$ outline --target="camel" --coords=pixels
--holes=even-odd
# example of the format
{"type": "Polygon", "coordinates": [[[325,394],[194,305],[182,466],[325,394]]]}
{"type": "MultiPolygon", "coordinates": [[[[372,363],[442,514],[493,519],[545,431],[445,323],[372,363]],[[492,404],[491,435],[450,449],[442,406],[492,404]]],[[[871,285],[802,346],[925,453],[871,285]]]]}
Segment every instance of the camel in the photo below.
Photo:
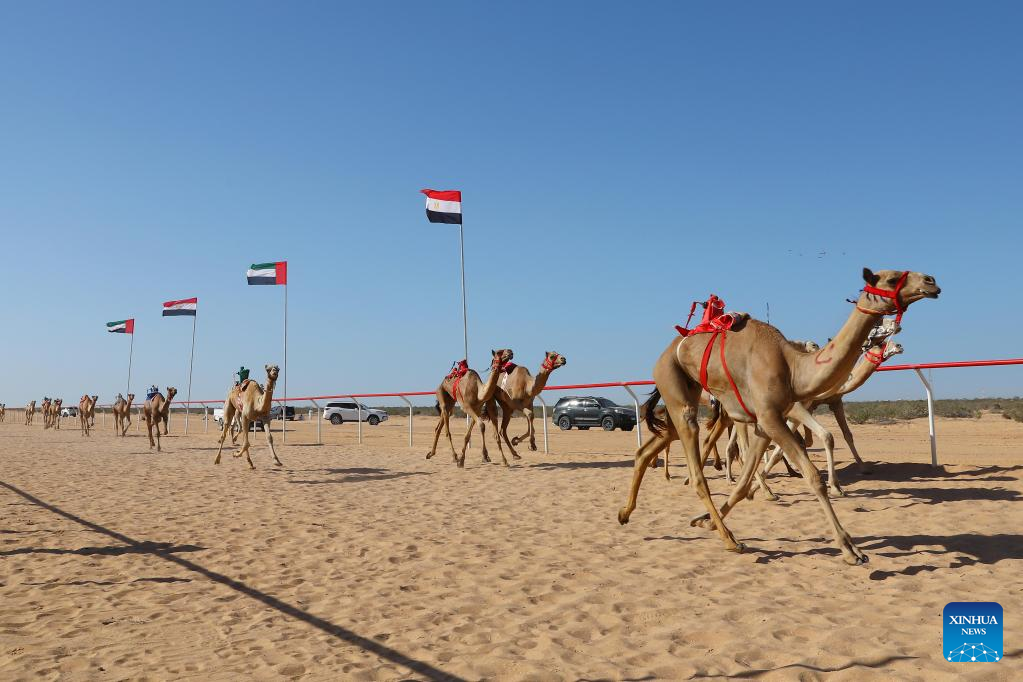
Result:
{"type": "Polygon", "coordinates": [[[626,524],[636,506],[639,488],[649,463],[670,442],[665,422],[656,422],[652,412],[663,395],[669,420],[678,431],[686,456],[694,486],[708,513],[692,518],[691,525],[716,530],[729,551],[741,552],[744,548],[725,525],[724,518],[747,495],[759,461],[772,439],[793,459],[829,522],[844,562],[852,566],[866,563],[868,559],[839,521],[818,471],[810,461],[801,440],[786,426],[785,417],[796,403],[823,395],[845,382],[872,327],[885,315],[897,315],[897,322],[909,305],[926,298],[938,298],[941,291],[933,277],[918,272],[883,270],[876,273],[865,267],[862,274],[866,284],[844,326],[818,353],[802,353],[790,347],[778,329],[754,319],[743,320],[725,334],[711,333],[674,338],[656,362],[653,373],[656,389],[646,405],[647,424],[653,435],[637,450],[628,500],[618,515],[619,523],[626,524]],[[715,506],[702,469],[699,448],[699,425],[696,416],[703,374],[706,385],[733,421],[756,425],[737,484],[720,510],[715,506]]]}
{"type": "Polygon", "coordinates": [[[36,401],[32,399],[27,405],[25,411],[25,425],[31,425],[33,421],[36,410],[36,401]]]}
{"type": "Polygon", "coordinates": [[[243,445],[235,457],[245,455],[251,469],[255,469],[250,454],[249,432],[251,424],[256,421],[261,422],[276,466],[283,466],[275,451],[269,423],[269,412],[272,406],[272,396],[279,373],[278,365],[265,365],[267,380],[265,389],[255,381],[247,379],[240,384],[232,387],[228,393],[224,405],[223,425],[218,452],[214,464],[219,465],[225,440],[235,420],[236,413],[240,415],[242,429],[243,445]]]}
{"type": "Polygon", "coordinates": [[[501,421],[500,428],[495,428],[499,446],[502,438],[507,445],[514,459],[521,459],[513,447],[529,438],[529,448],[532,452],[537,450],[535,437],[533,401],[546,385],[551,373],[556,369],[565,365],[567,361],[565,357],[554,351],[545,351],[545,358],[535,378],[525,367],[508,362],[499,368],[498,387],[485,409],[488,417],[497,425],[495,404],[499,404],[501,408],[501,421]],[[527,429],[524,435],[508,439],[507,428],[515,412],[522,412],[527,420],[527,429]]]}
{"type": "Polygon", "coordinates": [[[177,391],[175,387],[168,387],[166,400],[160,392],[144,402],[141,416],[145,419],[151,449],[155,446],[158,452],[161,452],[160,437],[160,422],[164,422],[164,436],[167,432],[166,427],[170,405],[177,391]],[[154,429],[156,437],[154,442],[154,429]]]}
{"type": "Polygon", "coordinates": [[[135,395],[129,392],[127,400],[119,393],[111,409],[113,416],[115,433],[124,437],[131,424],[130,413],[131,415],[131,408],[135,395]]]}
{"type": "MultiPolygon", "coordinates": [[[[501,349],[496,351],[492,350],[492,361],[488,381],[484,384],[476,371],[469,369],[464,360],[444,378],[436,392],[439,417],[435,430],[435,438],[426,459],[432,458],[435,454],[441,431],[445,431],[452,452],[453,460],[459,468],[464,468],[465,457],[473,428],[478,423],[480,427],[483,462],[490,462],[485,437],[486,404],[490,402],[496,392],[501,373],[500,368],[512,360],[514,353],[509,349],[501,349]],[[470,419],[460,455],[455,451],[450,430],[450,422],[456,403],[460,403],[470,419]]],[[[509,466],[499,438],[498,445],[504,466],[509,466]]],[[[493,423],[497,429],[496,418],[493,423]]]]}
{"type": "Polygon", "coordinates": [[[52,402],[49,397],[45,397],[41,403],[41,411],[44,429],[48,429],[50,427],[51,411],[52,402]]]}
{"type": "Polygon", "coordinates": [[[58,398],[53,400],[50,406],[50,426],[56,430],[59,430],[61,425],[61,415],[62,399],[58,398]]]}
{"type": "Polygon", "coordinates": [[[87,394],[82,396],[79,403],[79,415],[80,429],[82,436],[90,436],[91,420],[93,418],[98,396],[89,397],[87,394]]]}

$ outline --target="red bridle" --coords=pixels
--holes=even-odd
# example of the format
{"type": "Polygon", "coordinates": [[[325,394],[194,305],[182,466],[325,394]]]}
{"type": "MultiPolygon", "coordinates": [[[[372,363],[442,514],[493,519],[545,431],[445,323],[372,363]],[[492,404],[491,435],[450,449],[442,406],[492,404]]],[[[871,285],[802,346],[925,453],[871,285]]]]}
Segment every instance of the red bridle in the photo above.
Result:
{"type": "Polygon", "coordinates": [[[879,367],[885,360],[885,352],[888,346],[888,340],[881,347],[880,352],[869,350],[864,353],[864,358],[869,362],[879,367]]]}
{"type": "Polygon", "coordinates": [[[545,371],[550,372],[557,368],[555,364],[560,357],[560,354],[555,353],[547,357],[546,357],[541,366],[541,371],[545,371]]]}
{"type": "MultiPolygon", "coordinates": [[[[896,322],[900,323],[905,310],[899,300],[899,295],[907,280],[909,271],[905,271],[901,276],[893,290],[887,290],[868,285],[862,289],[865,293],[891,299],[896,311],[896,322]]],[[[876,311],[865,310],[857,305],[857,309],[868,314],[883,314],[876,311]]]]}

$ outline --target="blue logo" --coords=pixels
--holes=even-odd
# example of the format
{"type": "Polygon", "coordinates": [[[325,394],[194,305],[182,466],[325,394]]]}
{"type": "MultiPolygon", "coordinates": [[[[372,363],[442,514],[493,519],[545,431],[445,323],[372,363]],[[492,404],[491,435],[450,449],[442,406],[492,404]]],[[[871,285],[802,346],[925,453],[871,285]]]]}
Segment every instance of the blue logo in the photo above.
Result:
{"type": "Polygon", "coordinates": [[[1000,604],[993,602],[950,602],[943,609],[943,655],[946,660],[952,662],[996,662],[1001,660],[1003,653],[1003,610],[1000,604]]]}

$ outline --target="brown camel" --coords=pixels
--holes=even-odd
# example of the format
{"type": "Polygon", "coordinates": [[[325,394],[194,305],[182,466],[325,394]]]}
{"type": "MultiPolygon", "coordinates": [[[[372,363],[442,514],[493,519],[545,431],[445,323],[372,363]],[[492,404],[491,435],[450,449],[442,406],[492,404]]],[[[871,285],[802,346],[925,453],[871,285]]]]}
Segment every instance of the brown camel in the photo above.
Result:
{"type": "Polygon", "coordinates": [[[166,436],[166,424],[171,403],[177,392],[175,387],[168,387],[166,399],[160,392],[145,401],[142,408],[142,416],[145,420],[151,449],[155,446],[158,452],[161,452],[160,437],[160,422],[165,424],[164,432],[166,436]]]}
{"type": "Polygon", "coordinates": [[[50,426],[56,430],[59,430],[61,426],[61,417],[62,399],[58,398],[51,403],[50,410],[50,426]]]}
{"type": "Polygon", "coordinates": [[[43,428],[47,430],[50,426],[51,412],[52,400],[48,397],[44,397],[40,407],[43,423],[43,428]]]}
{"type": "Polygon", "coordinates": [[[27,405],[25,411],[25,425],[31,425],[34,420],[34,416],[36,411],[36,401],[32,399],[27,405]]]}
{"type": "Polygon", "coordinates": [[[91,422],[93,417],[98,396],[88,396],[87,394],[82,396],[79,403],[79,415],[80,429],[82,436],[90,436],[91,422]]]}
{"type": "MultiPolygon", "coordinates": [[[[485,439],[485,406],[494,397],[501,374],[500,367],[511,361],[514,355],[510,349],[501,349],[496,351],[492,350],[492,361],[488,381],[484,384],[477,372],[468,368],[464,360],[460,365],[461,371],[453,370],[442,382],[436,392],[439,417],[435,430],[435,440],[426,458],[430,460],[435,454],[441,431],[445,431],[452,451],[453,459],[459,468],[463,468],[467,450],[473,429],[478,422],[480,427],[483,462],[490,462],[485,439]],[[450,422],[456,403],[460,403],[471,420],[464,438],[460,457],[455,451],[450,430],[450,422]]],[[[499,439],[498,446],[505,466],[509,466],[499,439]]]]}
{"type": "Polygon", "coordinates": [[[258,421],[262,423],[262,427],[275,462],[278,467],[283,465],[276,454],[269,423],[269,412],[272,406],[272,395],[280,372],[277,365],[265,365],[267,380],[265,389],[253,380],[247,380],[231,388],[224,403],[223,425],[215,465],[220,463],[224,442],[235,420],[236,412],[240,417],[243,442],[241,450],[233,456],[238,457],[245,455],[251,469],[255,468],[250,455],[249,431],[252,423],[258,421]]]}
{"type": "Polygon", "coordinates": [[[755,319],[742,322],[726,334],[700,334],[674,339],[656,362],[653,375],[657,388],[647,404],[647,421],[653,436],[637,451],[633,478],[627,503],[619,512],[619,523],[626,524],[636,505],[639,488],[650,460],[670,442],[663,423],[655,422],[653,411],[662,395],[673,426],[679,431],[696,491],[708,512],[692,520],[692,525],[716,529],[728,550],[741,552],[743,548],[725,525],[724,518],[747,493],[761,457],[772,439],[795,461],[811,492],[815,495],[831,527],[845,563],[854,565],[866,562],[866,555],[855,545],[837,517],[817,469],[810,461],[801,440],[786,427],[785,418],[795,403],[822,395],[845,382],[873,325],[884,315],[901,314],[910,305],[925,298],[937,298],[941,291],[933,277],[916,272],[885,270],[875,273],[865,267],[862,274],[866,285],[848,319],[832,340],[818,353],[803,353],[791,348],[777,329],[755,319]],[[707,353],[706,383],[733,421],[755,424],[755,430],[736,486],[720,510],[713,503],[701,465],[697,414],[702,360],[712,341],[720,342],[715,353],[707,353]]]}
{"type": "Polygon", "coordinates": [[[508,363],[499,368],[498,386],[492,399],[488,401],[486,410],[488,418],[497,425],[495,404],[499,404],[501,409],[501,427],[495,429],[499,447],[502,438],[507,445],[514,459],[520,459],[513,446],[529,438],[529,450],[537,451],[535,436],[533,400],[545,387],[552,372],[567,363],[566,358],[555,351],[545,351],[545,358],[535,378],[525,367],[508,363]],[[527,429],[525,434],[509,439],[507,429],[513,415],[521,411],[527,419],[527,429]]]}
{"type": "Polygon", "coordinates": [[[113,415],[115,433],[124,437],[131,424],[131,408],[135,395],[129,392],[127,400],[119,393],[111,410],[113,415]]]}

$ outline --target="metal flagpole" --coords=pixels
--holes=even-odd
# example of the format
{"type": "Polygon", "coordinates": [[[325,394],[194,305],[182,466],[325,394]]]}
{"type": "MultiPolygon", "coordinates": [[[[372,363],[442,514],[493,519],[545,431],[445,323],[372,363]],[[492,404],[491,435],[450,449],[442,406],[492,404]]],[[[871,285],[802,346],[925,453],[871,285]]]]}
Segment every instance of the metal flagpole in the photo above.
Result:
{"type": "Polygon", "coordinates": [[[189,370],[188,387],[187,391],[185,420],[184,433],[186,436],[188,432],[188,426],[190,406],[191,396],[192,374],[194,357],[194,349],[196,326],[197,310],[195,315],[193,315],[193,330],[191,348],[189,370]]]}
{"type": "Polygon", "coordinates": [[[465,358],[468,362],[467,324],[466,290],[465,285],[464,250],[464,232],[463,225],[459,222],[460,240],[460,253],[461,275],[462,304],[463,310],[463,337],[465,358]]]}
{"type": "MultiPolygon", "coordinates": [[[[283,381],[284,391],[284,398],[288,397],[287,388],[287,303],[288,299],[287,295],[288,285],[286,282],[284,285],[284,377],[283,381]]],[[[282,402],[282,444],[286,442],[286,426],[287,404],[286,400],[282,402]]]]}
{"type": "Polygon", "coordinates": [[[130,386],[132,363],[134,334],[134,330],[132,330],[130,345],[128,373],[126,395],[130,393],[130,386]]]}

